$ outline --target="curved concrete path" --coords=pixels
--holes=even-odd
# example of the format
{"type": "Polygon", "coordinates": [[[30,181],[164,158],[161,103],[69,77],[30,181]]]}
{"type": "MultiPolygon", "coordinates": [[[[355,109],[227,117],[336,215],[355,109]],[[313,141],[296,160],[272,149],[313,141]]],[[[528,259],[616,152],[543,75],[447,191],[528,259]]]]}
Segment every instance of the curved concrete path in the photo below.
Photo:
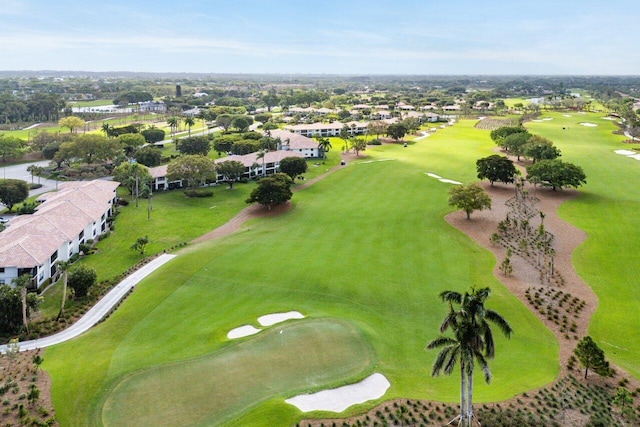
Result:
{"type": "MultiPolygon", "coordinates": [[[[103,319],[108,312],[139,282],[160,267],[175,257],[177,255],[169,254],[163,254],[153,260],[124,279],[110,291],[99,301],[82,317],[68,328],[56,334],[35,340],[24,341],[19,343],[20,351],[32,350],[51,346],[75,338],[89,329],[103,319]]],[[[7,345],[0,345],[0,353],[6,353],[7,345]]]]}

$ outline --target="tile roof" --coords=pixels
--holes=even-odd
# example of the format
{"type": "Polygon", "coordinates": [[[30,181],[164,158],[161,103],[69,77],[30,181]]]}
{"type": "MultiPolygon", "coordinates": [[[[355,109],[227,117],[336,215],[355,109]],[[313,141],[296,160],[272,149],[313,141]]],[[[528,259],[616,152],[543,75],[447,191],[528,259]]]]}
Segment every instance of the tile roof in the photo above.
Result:
{"type": "Polygon", "coordinates": [[[73,241],[90,223],[101,221],[101,217],[109,208],[119,183],[110,181],[97,181],[69,182],[60,185],[57,192],[46,193],[38,198],[42,202],[34,214],[18,216],[11,221],[9,225],[0,235],[0,266],[7,267],[30,268],[43,264],[63,243],[73,241]]]}
{"type": "Polygon", "coordinates": [[[302,135],[298,134],[285,130],[278,129],[271,131],[271,138],[279,138],[285,145],[288,139],[289,148],[293,150],[304,149],[318,149],[318,143],[312,139],[302,135]]]}

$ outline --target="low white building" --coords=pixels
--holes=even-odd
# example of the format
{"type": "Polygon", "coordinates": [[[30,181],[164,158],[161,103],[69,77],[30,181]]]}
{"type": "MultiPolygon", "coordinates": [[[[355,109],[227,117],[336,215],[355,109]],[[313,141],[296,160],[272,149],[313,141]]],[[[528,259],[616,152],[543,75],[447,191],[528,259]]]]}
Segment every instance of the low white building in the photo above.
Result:
{"type": "Polygon", "coordinates": [[[95,239],[108,230],[107,220],[112,214],[116,199],[116,190],[120,183],[111,181],[95,180],[91,181],[67,182],[59,185],[59,191],[43,194],[37,199],[41,203],[34,214],[18,216],[8,223],[6,229],[0,233],[0,284],[11,284],[18,276],[29,274],[32,279],[32,286],[36,288],[56,274],[56,260],[66,261],[79,252],[79,245],[90,239],[95,239]]]}
{"type": "MultiPolygon", "coordinates": [[[[280,161],[285,158],[290,157],[297,157],[304,158],[305,156],[299,152],[293,151],[278,150],[274,151],[266,152],[263,157],[259,158],[257,153],[251,153],[244,155],[231,155],[226,157],[220,158],[215,161],[216,164],[226,161],[240,161],[245,167],[245,171],[242,177],[249,179],[268,175],[279,172],[280,161]]],[[[217,182],[224,181],[223,175],[217,175],[217,182]]]]}
{"type": "Polygon", "coordinates": [[[337,121],[330,123],[319,123],[285,126],[285,129],[297,134],[307,137],[313,137],[317,136],[324,137],[335,137],[339,136],[345,124],[349,127],[349,135],[352,136],[365,134],[368,126],[368,122],[358,122],[354,121],[345,123],[337,121]]]}
{"type": "Polygon", "coordinates": [[[279,147],[280,150],[300,153],[306,158],[318,158],[321,154],[317,142],[306,136],[285,130],[277,129],[275,130],[271,130],[270,133],[272,138],[280,139],[281,143],[279,147]]]}

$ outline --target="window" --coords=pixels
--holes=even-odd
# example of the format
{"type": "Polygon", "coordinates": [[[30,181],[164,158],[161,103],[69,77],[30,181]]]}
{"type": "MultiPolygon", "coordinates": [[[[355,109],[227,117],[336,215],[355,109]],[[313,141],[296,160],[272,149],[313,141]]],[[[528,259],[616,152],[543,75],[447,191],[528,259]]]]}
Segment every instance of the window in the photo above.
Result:
{"type": "Polygon", "coordinates": [[[80,241],[81,240],[84,238],[84,230],[82,230],[79,235],[78,237],[80,241]]]}
{"type": "Polygon", "coordinates": [[[50,260],[52,264],[53,264],[56,259],[57,261],[58,256],[58,252],[57,250],[51,255],[50,260]]]}
{"type": "Polygon", "coordinates": [[[0,273],[4,273],[5,272],[5,268],[4,267],[0,267],[0,273]]]}

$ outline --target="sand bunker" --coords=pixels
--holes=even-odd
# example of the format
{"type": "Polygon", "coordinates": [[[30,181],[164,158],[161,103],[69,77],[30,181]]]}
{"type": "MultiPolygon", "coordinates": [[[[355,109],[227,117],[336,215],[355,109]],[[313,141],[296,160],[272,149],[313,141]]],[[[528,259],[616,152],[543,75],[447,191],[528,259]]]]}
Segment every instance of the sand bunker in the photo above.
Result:
{"type": "Polygon", "coordinates": [[[638,154],[637,152],[629,150],[614,150],[615,153],[621,155],[628,156],[632,156],[638,154]]]}
{"type": "Polygon", "coordinates": [[[541,120],[546,121],[550,121],[554,119],[552,118],[544,118],[541,120]]]}
{"type": "Polygon", "coordinates": [[[583,122],[579,123],[580,125],[588,127],[596,127],[599,125],[592,123],[586,122],[583,122]]]}
{"type": "Polygon", "coordinates": [[[254,327],[250,325],[244,325],[234,329],[227,333],[227,337],[230,339],[235,339],[253,335],[261,331],[261,330],[254,327]]]}
{"type": "Polygon", "coordinates": [[[345,386],[334,389],[320,391],[316,393],[296,396],[285,400],[288,403],[295,406],[303,412],[307,412],[319,410],[335,412],[341,412],[353,405],[382,397],[386,392],[390,386],[389,381],[381,374],[375,373],[358,383],[345,386]]]}
{"type": "Polygon", "coordinates": [[[563,114],[563,116],[568,118],[573,117],[571,115],[567,114],[563,114]]]}
{"type": "Polygon", "coordinates": [[[458,185],[462,185],[462,183],[454,180],[443,178],[441,176],[431,173],[426,173],[426,175],[432,178],[438,179],[440,181],[444,183],[446,183],[458,185]]]}
{"type": "Polygon", "coordinates": [[[543,122],[543,120],[539,119],[532,119],[533,122],[543,122]]]}
{"type": "Polygon", "coordinates": [[[302,319],[306,317],[297,311],[292,311],[284,313],[276,313],[260,316],[257,321],[263,326],[270,326],[291,319],[302,319]]]}

